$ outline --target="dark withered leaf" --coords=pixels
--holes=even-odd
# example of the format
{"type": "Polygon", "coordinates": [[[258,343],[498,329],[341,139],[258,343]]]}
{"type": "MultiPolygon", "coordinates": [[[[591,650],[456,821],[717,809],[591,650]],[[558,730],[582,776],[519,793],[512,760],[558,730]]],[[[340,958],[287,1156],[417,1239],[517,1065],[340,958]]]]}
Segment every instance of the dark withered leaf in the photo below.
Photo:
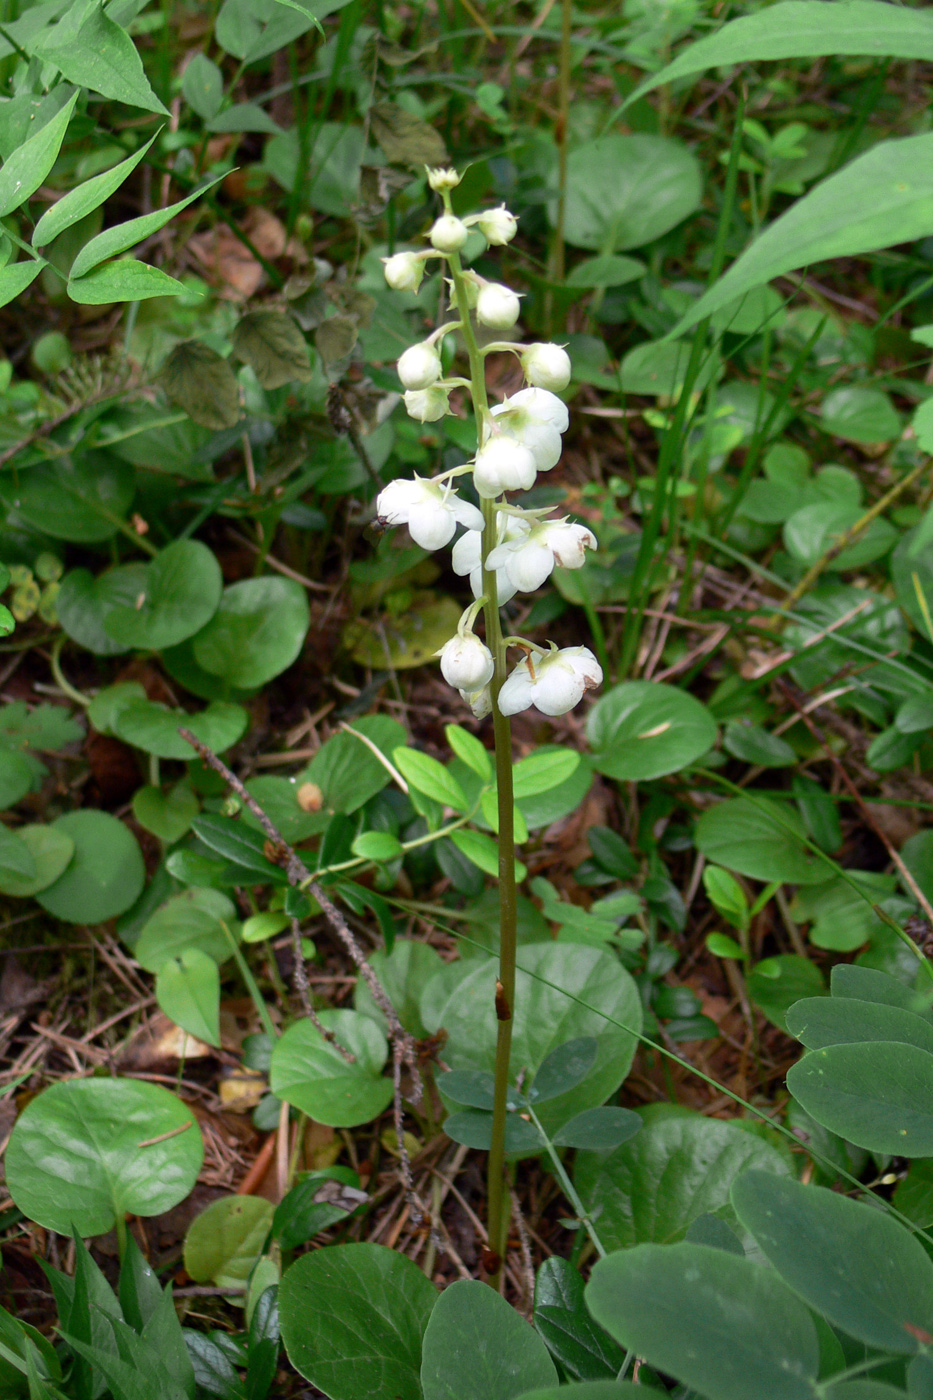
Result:
{"type": "Polygon", "coordinates": [[[170,400],[185,411],[194,422],[213,431],[231,428],[237,424],[240,416],[238,386],[235,375],[228,362],[209,346],[199,341],[189,339],[173,348],[162,367],[159,378],[170,400]]]}
{"type": "Polygon", "coordinates": [[[438,166],[446,163],[448,158],[444,142],[440,135],[432,126],[396,105],[389,103],[378,103],[370,111],[372,133],[389,161],[397,164],[438,166]]]}
{"type": "Polygon", "coordinates": [[[233,334],[233,350],[237,357],[249,365],[264,388],[275,389],[292,382],[309,382],[312,373],[308,349],[300,330],[292,319],[281,311],[262,310],[249,313],[240,320],[233,334]]]}

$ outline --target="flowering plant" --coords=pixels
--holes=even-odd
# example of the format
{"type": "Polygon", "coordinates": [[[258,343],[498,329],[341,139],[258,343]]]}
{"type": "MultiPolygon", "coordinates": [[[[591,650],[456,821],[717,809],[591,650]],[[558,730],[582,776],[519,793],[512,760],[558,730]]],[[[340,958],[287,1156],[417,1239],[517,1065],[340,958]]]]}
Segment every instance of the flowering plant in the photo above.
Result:
{"type": "Polygon", "coordinates": [[[499,609],[517,593],[540,588],[555,567],[579,568],[596,540],[589,528],[521,504],[509,495],[533,487],[539,472],[551,471],[558,463],[570,416],[559,394],[570,383],[571,362],[563,346],[486,338],[489,332],[513,332],[520,313],[520,294],[464,268],[460,253],[474,227],[491,246],[507,245],[516,234],[517,219],[504,207],[458,217],[450,193],[461,181],[456,171],[440,169],[428,171],[429,184],[443,199],[443,211],[430,228],[428,250],[398,252],[384,260],[386,279],[391,288],[417,292],[429,258],[446,262],[452,318],[402,354],[397,366],[407,412],[420,422],[436,421],[451,412],[450,393],[461,388],[471,397],[478,434],[474,459],[432,479],[394,480],[379,493],[375,512],[384,525],[406,524],[415,542],[432,551],[451,542],[459,524],[465,530],[453,546],[454,572],[468,576],[475,601],[462,615],[456,634],[438,652],[443,677],[460,693],[478,719],[492,714],[496,755],[499,845],[500,953],[495,999],[498,1028],[495,1095],[489,1169],[489,1275],[495,1280],[500,1274],[508,1214],[504,1206],[504,1138],[515,986],[516,906],[510,716],[534,706],[544,715],[557,716],[570,710],[603,676],[595,655],[585,646],[558,648],[503,634],[499,609]],[[492,352],[511,352],[519,358],[527,386],[497,404],[488,403],[484,359],[492,352]],[[442,350],[446,336],[460,335],[470,367],[468,377],[444,376],[442,350]],[[456,493],[454,480],[471,475],[479,506],[456,493]],[[507,649],[519,649],[524,655],[508,673],[507,649]],[[486,640],[475,635],[474,623],[482,611],[486,640]]]}

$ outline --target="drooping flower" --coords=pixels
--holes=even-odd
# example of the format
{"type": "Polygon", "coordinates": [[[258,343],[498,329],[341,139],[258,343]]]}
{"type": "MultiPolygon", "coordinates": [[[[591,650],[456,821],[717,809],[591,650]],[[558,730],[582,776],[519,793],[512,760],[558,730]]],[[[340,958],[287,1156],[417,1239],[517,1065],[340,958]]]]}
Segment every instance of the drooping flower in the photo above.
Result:
{"type": "MultiPolygon", "coordinates": [[[[481,531],[469,529],[455,543],[452,552],[452,565],[454,572],[460,576],[468,575],[473,596],[478,599],[484,594],[483,581],[482,558],[483,537],[481,531]]],[[[501,542],[518,538],[528,533],[528,523],[520,517],[513,516],[505,512],[497,512],[497,538],[501,542]]],[[[496,569],[497,599],[500,606],[509,601],[517,590],[505,569],[500,567],[496,569]]]]}
{"type": "Polygon", "coordinates": [[[561,715],[574,708],[586,691],[600,684],[603,678],[602,670],[595,656],[588,648],[580,646],[553,650],[547,655],[521,660],[500,688],[498,699],[500,713],[512,716],[533,706],[542,713],[551,716],[561,715]]]}
{"type": "Polygon", "coordinates": [[[383,259],[385,280],[392,290],[417,292],[425,271],[424,259],[412,251],[404,251],[383,259]]]}
{"type": "Polygon", "coordinates": [[[462,689],[460,691],[461,698],[469,705],[475,718],[480,719],[487,717],[492,712],[492,700],[489,685],[472,692],[462,689]]]}
{"type": "Polygon", "coordinates": [[[518,319],[520,308],[519,295],[503,284],[487,283],[481,287],[477,298],[476,307],[477,320],[482,324],[493,329],[504,330],[511,328],[518,319]]]}
{"type": "Polygon", "coordinates": [[[376,515],[383,524],[390,525],[407,524],[413,540],[423,548],[432,551],[444,546],[452,539],[457,522],[472,530],[481,529],[483,524],[482,513],[473,505],[463,500],[448,486],[442,486],[416,476],[413,480],[399,479],[391,482],[380,492],[376,502],[376,515]]]}
{"type": "Polygon", "coordinates": [[[547,471],[554,467],[560,459],[562,448],[560,432],[549,423],[531,418],[520,409],[511,411],[512,399],[503,404],[494,406],[491,410],[491,415],[500,421],[498,425],[502,436],[510,438],[528,448],[534,455],[536,470],[547,471]]]}
{"type": "Polygon", "coordinates": [[[558,396],[544,388],[530,387],[521,390],[504,400],[502,408],[515,412],[530,421],[548,424],[560,433],[566,432],[569,424],[569,415],[567,407],[558,396]]]}
{"type": "Polygon", "coordinates": [[[427,390],[441,376],[442,368],[440,357],[435,347],[425,342],[421,342],[407,348],[400,357],[397,363],[397,372],[405,390],[427,390]]]}
{"type": "Polygon", "coordinates": [[[530,592],[540,587],[550,575],[556,565],[573,569],[583,567],[586,547],[597,549],[597,539],[587,527],[564,520],[539,522],[525,533],[517,534],[493,549],[487,557],[487,568],[502,569],[508,578],[513,591],[530,592]]]}
{"type": "Polygon", "coordinates": [[[517,218],[503,205],[495,209],[488,210],[475,217],[475,223],[490,245],[501,246],[508,244],[517,232],[517,218]]]}
{"type": "Polygon", "coordinates": [[[504,433],[491,438],[477,453],[473,470],[474,484],[479,495],[486,499],[492,499],[507,491],[526,490],[533,486],[538,471],[533,450],[514,438],[504,433]]]}
{"type": "Polygon", "coordinates": [[[494,674],[494,662],[490,650],[471,630],[455,634],[438,652],[442,674],[447,682],[456,689],[472,693],[488,685],[494,674]]]}
{"type": "Polygon", "coordinates": [[[464,222],[452,214],[443,214],[435,221],[429,233],[429,238],[434,248],[443,253],[451,253],[459,251],[465,244],[469,235],[469,230],[464,222]]]}
{"type": "Polygon", "coordinates": [[[531,386],[558,392],[566,388],[570,381],[572,368],[569,355],[561,346],[551,343],[536,343],[527,347],[520,357],[525,376],[531,386]]]}
{"type": "Polygon", "coordinates": [[[405,407],[409,416],[423,423],[439,421],[449,410],[449,397],[447,389],[436,384],[424,390],[407,390],[404,394],[405,407]]]}

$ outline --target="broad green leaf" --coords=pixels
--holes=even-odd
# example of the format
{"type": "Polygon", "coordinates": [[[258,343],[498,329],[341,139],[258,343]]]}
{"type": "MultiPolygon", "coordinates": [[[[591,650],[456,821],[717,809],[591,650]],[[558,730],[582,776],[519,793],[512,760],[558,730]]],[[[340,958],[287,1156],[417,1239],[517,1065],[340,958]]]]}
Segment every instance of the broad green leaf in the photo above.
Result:
{"type": "Polygon", "coordinates": [[[309,764],[297,777],[297,784],[313,783],[321,790],[322,806],[328,811],[351,814],[392,781],[390,769],[372,750],[371,745],[390,762],[393,751],[407,740],[405,731],[397,721],[383,714],[356,718],[345,731],[334,735],[323,744],[309,764]]]}
{"type": "MultiPolygon", "coordinates": [[[[576,1088],[541,1105],[538,1117],[550,1132],[574,1113],[604,1103],[628,1073],[642,1021],[640,1000],[633,981],[614,956],[591,946],[547,942],[519,947],[511,1063],[532,1077],[555,1046],[574,1038],[595,1037],[599,1047],[595,1067],[576,1088]]],[[[497,1023],[494,1002],[497,963],[480,955],[465,962],[446,965],[427,985],[421,999],[421,1018],[431,1034],[443,1026],[449,1033],[443,1056],[452,1069],[494,1069],[497,1023]]]]}
{"type": "Polygon", "coordinates": [[[916,1353],[919,1348],[918,1335],[929,1333],[933,1317],[933,1265],[919,1241],[904,1227],[882,1211],[820,1187],[804,1185],[754,1169],[737,1180],[732,1187],[732,1203],[739,1218],[783,1280],[828,1321],[869,1346],[896,1353],[916,1353]]]}
{"type": "Polygon", "coordinates": [[[198,800],[187,781],[183,780],[166,792],[153,785],[146,785],[137,789],[133,796],[132,805],[134,818],[145,829],[167,844],[172,844],[177,841],[189,830],[192,821],[201,809],[198,800]]]}
{"type": "MultiPolygon", "coordinates": [[[[493,839],[484,833],[465,828],[451,833],[450,839],[457,849],[480,870],[495,878],[499,876],[499,847],[493,839]]],[[[527,867],[520,861],[516,861],[516,880],[520,883],[527,877],[527,867]]]]}
{"type": "Polygon", "coordinates": [[[0,168],[0,217],[7,215],[24,203],[44,183],[56,160],[79,95],[76,90],[63,107],[38,131],[15,150],[0,168]]]}
{"type": "Polygon", "coordinates": [[[88,451],[76,456],[61,456],[50,462],[37,463],[18,475],[18,481],[6,472],[0,485],[0,499],[31,527],[55,538],[79,544],[98,543],[114,536],[133,498],[135,487],[133,468],[108,453],[88,451]]]}
{"type": "MultiPolygon", "coordinates": [[[[370,964],[381,986],[394,1006],[402,1025],[418,1040],[423,1040],[427,1032],[419,1013],[420,998],[424,989],[443,964],[437,950],[415,938],[397,938],[391,953],[384,953],[380,947],[370,955],[370,964]]],[[[387,1029],[387,1023],[363,977],[358,977],[353,996],[353,1006],[365,1016],[369,1016],[383,1030],[387,1029]]]]}
{"type": "Polygon", "coordinates": [[[135,153],[109,170],[91,178],[68,192],[47,209],[38,222],[33,232],[32,243],[35,248],[51,243],[62,232],[75,224],[99,207],[118,189],[147,154],[157,136],[153,136],[135,153]]]}
{"type": "Polygon", "coordinates": [[[735,1218],[728,1195],[733,1180],[748,1167],[757,1166],[783,1176],[789,1171],[785,1159],[769,1143],[732,1123],[686,1112],[647,1121],[641,1132],[605,1158],[581,1157],[576,1165],[575,1182],[589,1213],[598,1219],[598,1232],[606,1249],[623,1248],[642,1243],[668,1244],[683,1238],[691,1222],[701,1215],[712,1214],[733,1225],[735,1218]]]}
{"type": "MultiPolygon", "coordinates": [[[[568,1385],[556,1385],[524,1392],[519,1396],[517,1400],[644,1400],[644,1387],[628,1381],[618,1381],[598,1380],[572,1383],[568,1385]]],[[[624,1353],[620,1353],[620,1357],[624,1357],[624,1353]]]]}
{"type": "Polygon", "coordinates": [[[394,750],[392,757],[394,763],[409,785],[445,807],[451,807],[458,812],[466,813],[470,806],[460,784],[450,771],[431,756],[407,747],[401,747],[394,750]]]}
{"type": "Polygon", "coordinates": [[[401,843],[392,833],[383,831],[368,831],[355,838],[351,848],[354,854],[369,860],[380,862],[395,860],[403,854],[401,843]]]}
{"type": "Polygon", "coordinates": [[[140,697],[122,707],[113,727],[113,733],[125,742],[159,758],[190,761],[196,757],[195,750],[178,732],[180,726],[185,727],[216,753],[223,753],[241,738],[248,725],[248,714],[241,706],[219,701],[213,702],[203,711],[194,714],[172,709],[140,697]]]}
{"type": "Polygon", "coordinates": [[[710,860],[732,871],[766,882],[778,881],[799,884],[813,884],[825,881],[827,866],[805,846],[803,824],[795,809],[761,798],[732,798],[723,801],[707,809],[698,820],[695,834],[696,848],[710,860]]]}
{"type": "Polygon", "coordinates": [[[9,879],[22,881],[26,883],[33,883],[37,875],[37,865],[30,848],[15,831],[0,823],[0,882],[5,884],[9,879]]]}
{"type": "Polygon", "coordinates": [[[191,1278],[198,1283],[213,1283],[220,1287],[244,1284],[259,1256],[271,1226],[274,1208],[271,1202],[259,1197],[247,1195],[221,1197],[213,1202],[195,1218],[188,1229],[184,1243],[184,1266],[191,1278]]]}
{"type": "Polygon", "coordinates": [[[576,1115],[563,1125],[553,1136],[554,1145],[596,1152],[611,1152],[642,1129],[642,1121],[633,1111],[623,1108],[608,1106],[601,1106],[576,1115]]]}
{"type": "Polygon", "coordinates": [[[457,757],[469,767],[484,782],[490,781],[493,775],[493,762],[491,754],[478,738],[458,725],[448,724],[445,728],[445,735],[451,748],[457,757]]]}
{"type": "Polygon", "coordinates": [[[168,899],[145,923],[133,950],[137,962],[148,971],[157,973],[168,960],[183,953],[187,949],[196,949],[220,964],[232,956],[233,946],[226,930],[235,937],[236,923],[236,908],[227,896],[215,889],[191,887],[168,899]]]}
{"type": "Polygon", "coordinates": [[[42,58],[56,66],[67,80],[109,99],[165,115],[169,112],[153,91],[145,74],[141,57],[131,37],[106,14],[102,3],[93,4],[81,23],[76,23],[68,12],[57,24],[38,37],[32,47],[42,58]]]}
{"type": "Polygon", "coordinates": [[[233,354],[251,367],[263,389],[272,390],[293,382],[306,383],[311,379],[312,371],[306,342],[296,323],[283,312],[272,310],[261,310],[249,313],[240,319],[233,333],[233,354]]]}
{"type": "Polygon", "coordinates": [[[47,1228],[68,1235],[74,1230],[84,1237],[107,1233],[125,1211],[147,1217],[168,1211],[186,1197],[194,1185],[203,1159],[203,1142],[194,1114],[175,1096],[157,1085],[135,1080],[110,1077],[66,1080],[52,1085],[30,1102],[16,1123],[6,1153],[6,1181],[15,1202],[28,1217],[47,1228]]]}
{"type": "Polygon", "coordinates": [[[917,1225],[926,1230],[933,1224],[933,1162],[929,1159],[919,1159],[910,1164],[906,1176],[897,1184],[892,1201],[896,1209],[917,1225]]]}
{"type": "Polygon", "coordinates": [[[287,884],[287,878],[281,866],[272,862],[266,854],[267,838],[260,832],[240,820],[208,813],[196,818],[193,823],[195,834],[213,851],[229,860],[238,869],[237,874],[246,871],[262,877],[264,883],[287,884]]]}
{"type": "Polygon", "coordinates": [[[300,654],[308,628],[309,609],[305,590],[294,581],[281,577],[264,577],[245,580],[227,587],[212,618],[192,640],[194,658],[204,669],[240,689],[262,686],[288,668],[300,654]]]}
{"type": "MultiPolygon", "coordinates": [[[[105,632],[122,646],[155,651],[175,645],[202,629],[216,612],[222,596],[223,585],[220,567],[215,555],[206,545],[194,540],[178,540],[168,545],[147,565],[141,590],[131,605],[117,604],[108,611],[103,623],[105,632]]],[[[173,756],[191,757],[187,753],[173,756]]]]}
{"type": "Polygon", "coordinates": [[[71,267],[70,276],[72,280],[80,279],[100,264],[125,252],[152,236],[224,177],[218,176],[175,204],[106,229],[95,237],[81,249],[71,267]]]}
{"type": "Polygon", "coordinates": [[[831,992],[834,998],[852,998],[900,1008],[929,1018],[933,993],[927,978],[922,982],[923,989],[912,987],[883,971],[871,967],[839,963],[833,967],[830,977],[831,992]]]}
{"type": "MultiPolygon", "coordinates": [[[[489,1111],[469,1109],[452,1113],[444,1120],[443,1130],[452,1141],[475,1150],[490,1151],[492,1143],[493,1114],[489,1111]]],[[[504,1139],[504,1151],[510,1155],[525,1155],[539,1153],[545,1145],[541,1134],[535,1126],[514,1112],[509,1112],[506,1117],[504,1139]]]]}
{"type": "Polygon", "coordinates": [[[623,135],[612,134],[589,141],[571,151],[567,164],[567,201],[564,230],[567,243],[603,254],[622,252],[654,241],[699,208],[703,180],[697,159],[685,144],[672,138],[647,134],[623,135]]]}
{"type": "Polygon", "coordinates": [[[219,1008],[220,998],[220,981],[217,963],[210,955],[195,947],[186,947],[179,953],[170,958],[159,968],[156,979],[156,997],[161,1010],[177,1025],[199,1040],[215,1046],[220,1046],[219,1008]]]}
{"type": "Polygon", "coordinates": [[[238,103],[222,111],[207,123],[207,129],[212,133],[231,133],[252,132],[274,136],[282,135],[282,128],[261,107],[254,103],[238,103]]]}
{"type": "Polygon", "coordinates": [[[56,601],[59,622],[68,637],[96,655],[116,655],[130,648],[115,640],[105,631],[104,622],[108,615],[118,607],[132,607],[145,588],[147,573],[145,564],[137,563],[108,570],[96,576],[84,568],[72,569],[63,579],[56,601]]]}
{"type": "MultiPolygon", "coordinates": [[[[615,1381],[624,1360],[624,1353],[607,1333],[593,1321],[584,1302],[584,1282],[580,1274],[567,1259],[554,1255],[543,1263],[537,1274],[534,1303],[534,1325],[553,1356],[569,1379],[584,1381],[611,1378],[614,1384],[612,1400],[617,1397],[615,1381]]],[[[601,1399],[594,1394],[593,1400],[601,1399]]]]}
{"type": "MultiPolygon", "coordinates": [[[[589,755],[580,754],[578,764],[570,775],[557,785],[535,795],[517,799],[516,806],[524,817],[527,827],[531,830],[536,830],[555,822],[581,807],[594,781],[593,765],[589,755]]],[[[536,750],[538,754],[552,752],[552,747],[546,745],[536,750]]]]}
{"type": "Polygon", "coordinates": [[[303,1256],[285,1272],[278,1294],[282,1335],[289,1361],[304,1377],[332,1400],[362,1400],[366,1396],[390,1397],[394,1400],[424,1400],[420,1380],[423,1336],[431,1311],[440,1295],[422,1271],[407,1256],[377,1244],[357,1243],[332,1246],[303,1256]]]}
{"type": "Polygon", "coordinates": [[[822,975],[818,967],[807,958],[794,954],[779,954],[762,960],[753,967],[746,980],[746,986],[749,997],[756,1007],[775,1025],[787,1032],[786,1015],[788,1008],[803,998],[818,996],[825,991],[822,975]]]}
{"type": "Polygon", "coordinates": [[[889,553],[899,537],[897,530],[889,521],[878,517],[849,544],[836,554],[830,555],[849,530],[862,518],[864,511],[862,506],[841,502],[820,502],[804,506],[792,514],[784,525],[783,536],[786,549],[796,562],[808,568],[829,554],[825,567],[833,572],[859,568],[889,553]]]}
{"type": "Polygon", "coordinates": [[[933,234],[933,134],[880,142],[808,192],[762,232],[673,328],[672,335],[681,335],[723,305],[761,285],[794,270],[837,257],[854,257],[899,243],[909,242],[933,234]]]}
{"type": "Polygon", "coordinates": [[[5,306],[22,294],[35,280],[39,273],[47,264],[43,258],[10,264],[0,269],[0,307],[5,306]]]}
{"type": "Polygon", "coordinates": [[[108,813],[87,808],[62,815],[51,824],[53,830],[61,833],[74,842],[74,856],[57,880],[36,893],[37,900],[49,913],[67,923],[96,924],[115,917],[130,907],[142,891],[145,879],[145,867],[141,851],[135,837],[123,823],[108,813]]]}
{"type": "Polygon", "coordinates": [[[202,53],[197,53],[187,65],[182,76],[182,94],[193,111],[205,121],[210,121],[219,113],[223,100],[224,81],[222,72],[219,67],[202,53]]]}
{"type": "Polygon", "coordinates": [[[564,1041],[553,1049],[542,1063],[535,1075],[530,1094],[536,1103],[546,1101],[567,1093],[585,1079],[594,1066],[598,1052],[598,1042],[592,1037],[582,1037],[564,1041]]]}
{"type": "Polygon", "coordinates": [[[697,760],[715,744],[717,735],[716,725],[707,707],[683,690],[656,682],[632,681],[623,683],[604,693],[587,716],[587,739],[594,752],[593,762],[598,771],[618,780],[645,781],[679,771],[697,760]]]}
{"type": "Polygon", "coordinates": [[[516,801],[538,795],[554,789],[571,778],[580,764],[581,757],[577,750],[554,748],[538,751],[513,766],[513,794],[516,801]]]}
{"type": "Polygon", "coordinates": [[[68,295],[75,303],[90,305],[107,305],[113,302],[143,300],[153,297],[186,295],[190,292],[182,283],[159,269],[132,258],[118,258],[101,266],[97,266],[81,277],[71,276],[67,284],[68,295]]]}
{"type": "MultiPolygon", "coordinates": [[[[270,775],[248,780],[246,785],[248,793],[257,801],[286,841],[294,846],[323,831],[329,823],[331,814],[322,807],[316,807],[317,794],[313,794],[307,811],[299,801],[299,792],[303,802],[307,803],[309,791],[297,777],[285,778],[270,775]]],[[[243,809],[242,819],[250,825],[259,828],[258,819],[247,809],[243,809]]]]}
{"type": "Polygon", "coordinates": [[[882,443],[900,436],[902,428],[901,420],[888,394],[882,390],[863,384],[840,385],[828,394],[821,405],[822,427],[825,432],[848,441],[871,444],[882,443]]]}
{"type": "Polygon", "coordinates": [[[570,270],[566,280],[569,286],[602,288],[619,286],[642,277],[647,270],[645,264],[640,260],[616,254],[607,254],[585,259],[570,270]]]}
{"type": "Polygon", "coordinates": [[[20,898],[34,896],[57,880],[65,870],[75,852],[75,842],[66,832],[52,825],[37,824],[18,827],[14,837],[25,846],[35,866],[32,874],[12,870],[5,856],[6,846],[0,841],[0,892],[20,898]]]}
{"type": "Polygon", "coordinates": [[[791,907],[792,917],[798,922],[811,924],[807,937],[815,946],[841,952],[853,952],[881,932],[885,926],[874,906],[893,892],[894,879],[876,872],[850,870],[847,874],[856,887],[840,877],[835,877],[825,884],[803,887],[797,893],[791,907]]]}
{"type": "Polygon", "coordinates": [[[776,4],[726,23],[714,34],[692,44],[678,57],[643,81],[625,100],[623,108],[638,100],[642,95],[656,87],[716,67],[744,63],[808,57],[848,55],[933,59],[933,24],[927,12],[898,7],[876,0],[843,0],[827,8],[823,0],[782,0],[776,4]]]}
{"type": "MultiPolygon", "coordinates": [[[[687,341],[648,341],[634,347],[623,357],[619,372],[619,387],[623,393],[650,396],[678,397],[682,388],[690,358],[691,348],[687,341]]],[[[721,368],[718,353],[711,353],[705,357],[694,388],[700,390],[705,387],[717,376],[721,368]]]]}
{"type": "Polygon", "coordinates": [[[198,340],[187,340],[175,345],[167,357],[159,373],[159,378],[169,399],[183,409],[195,423],[214,432],[234,427],[240,419],[239,385],[231,365],[213,348],[198,340]]]}
{"type": "Polygon", "coordinates": [[[421,1383],[425,1400],[512,1400],[528,1387],[551,1385],[557,1381],[557,1371],[541,1338],[495,1290],[479,1282],[461,1279],[447,1287],[437,1300],[424,1333],[421,1383]]]}
{"type": "MultiPolygon", "coordinates": [[[[436,1079],[437,1086],[444,1099],[460,1106],[473,1107],[490,1113],[494,1107],[495,1078],[490,1072],[475,1070],[448,1071],[436,1079]]],[[[507,1103],[510,1108],[516,1107],[520,1101],[513,1091],[509,1091],[507,1103]]]]}
{"type": "Polygon", "coordinates": [[[708,1246],[682,1243],[664,1246],[648,1244],[612,1255],[596,1263],[584,1295],[591,1314],[618,1342],[655,1367],[715,1400],[814,1400],[819,1361],[817,1334],[808,1310],[776,1275],[752,1262],[708,1246]]]}
{"type": "Polygon", "coordinates": [[[933,1025],[929,1020],[908,1010],[867,1001],[833,996],[803,999],[788,1009],[786,1017],[787,1030],[809,1050],[821,1049],[829,1045],[882,1041],[902,1042],[933,1053],[933,1025]]]}
{"type": "Polygon", "coordinates": [[[845,1139],[871,1151],[909,1157],[933,1157],[933,1053],[899,1042],[874,1041],[860,1044],[838,1044],[808,1053],[788,1071],[787,1086],[800,1104],[819,1123],[845,1139]]]}
{"type": "Polygon", "coordinates": [[[388,1055],[387,1043],[381,1030],[370,1018],[349,1010],[324,1010],[319,1018],[323,1026],[354,1059],[351,1063],[308,1021],[299,1021],[287,1029],[273,1050],[269,1087],[277,1097],[298,1108],[317,1121],[335,1127],[349,1127],[368,1122],[382,1113],[392,1099],[393,1083],[381,1073],[388,1055]]]}

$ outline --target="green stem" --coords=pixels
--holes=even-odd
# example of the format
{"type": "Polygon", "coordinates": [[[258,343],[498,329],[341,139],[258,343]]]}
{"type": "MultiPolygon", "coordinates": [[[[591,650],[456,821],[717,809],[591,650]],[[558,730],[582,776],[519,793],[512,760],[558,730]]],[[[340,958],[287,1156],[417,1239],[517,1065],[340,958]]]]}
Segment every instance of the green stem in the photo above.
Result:
{"type": "Polygon", "coordinates": [[[225,922],[221,919],[221,925],[230,944],[231,950],[265,1033],[273,1043],[279,1037],[271,1017],[268,1008],[246,960],[233,934],[225,922]]]}
{"type": "MultiPolygon", "coordinates": [[[[488,1280],[493,1287],[500,1287],[510,1211],[504,1171],[506,1112],[514,1009],[516,950],[516,903],[512,753],[510,722],[498,709],[498,695],[507,673],[506,648],[500,622],[496,573],[485,568],[485,559],[497,542],[497,509],[494,500],[482,501],[484,524],[482,549],[484,562],[483,575],[485,638],[494,661],[494,675],[490,685],[493,713],[499,826],[498,851],[500,922],[499,972],[494,994],[498,1028],[495,1067],[495,1082],[491,1144],[488,1162],[488,1280]]],[[[469,360],[472,393],[480,445],[488,431],[489,413],[483,358],[468,313],[467,290],[459,254],[454,253],[448,259],[462,325],[461,329],[469,360]]],[[[444,203],[451,209],[448,194],[444,203]]]]}
{"type": "Polygon", "coordinates": [[[584,1227],[600,1258],[605,1257],[607,1253],[584,1207],[581,1199],[569,1177],[557,1151],[530,1104],[524,1108],[529,1118],[546,1142],[546,1151],[551,1161],[553,1171],[566,1197],[576,1213],[577,1217],[584,1227]]]}

